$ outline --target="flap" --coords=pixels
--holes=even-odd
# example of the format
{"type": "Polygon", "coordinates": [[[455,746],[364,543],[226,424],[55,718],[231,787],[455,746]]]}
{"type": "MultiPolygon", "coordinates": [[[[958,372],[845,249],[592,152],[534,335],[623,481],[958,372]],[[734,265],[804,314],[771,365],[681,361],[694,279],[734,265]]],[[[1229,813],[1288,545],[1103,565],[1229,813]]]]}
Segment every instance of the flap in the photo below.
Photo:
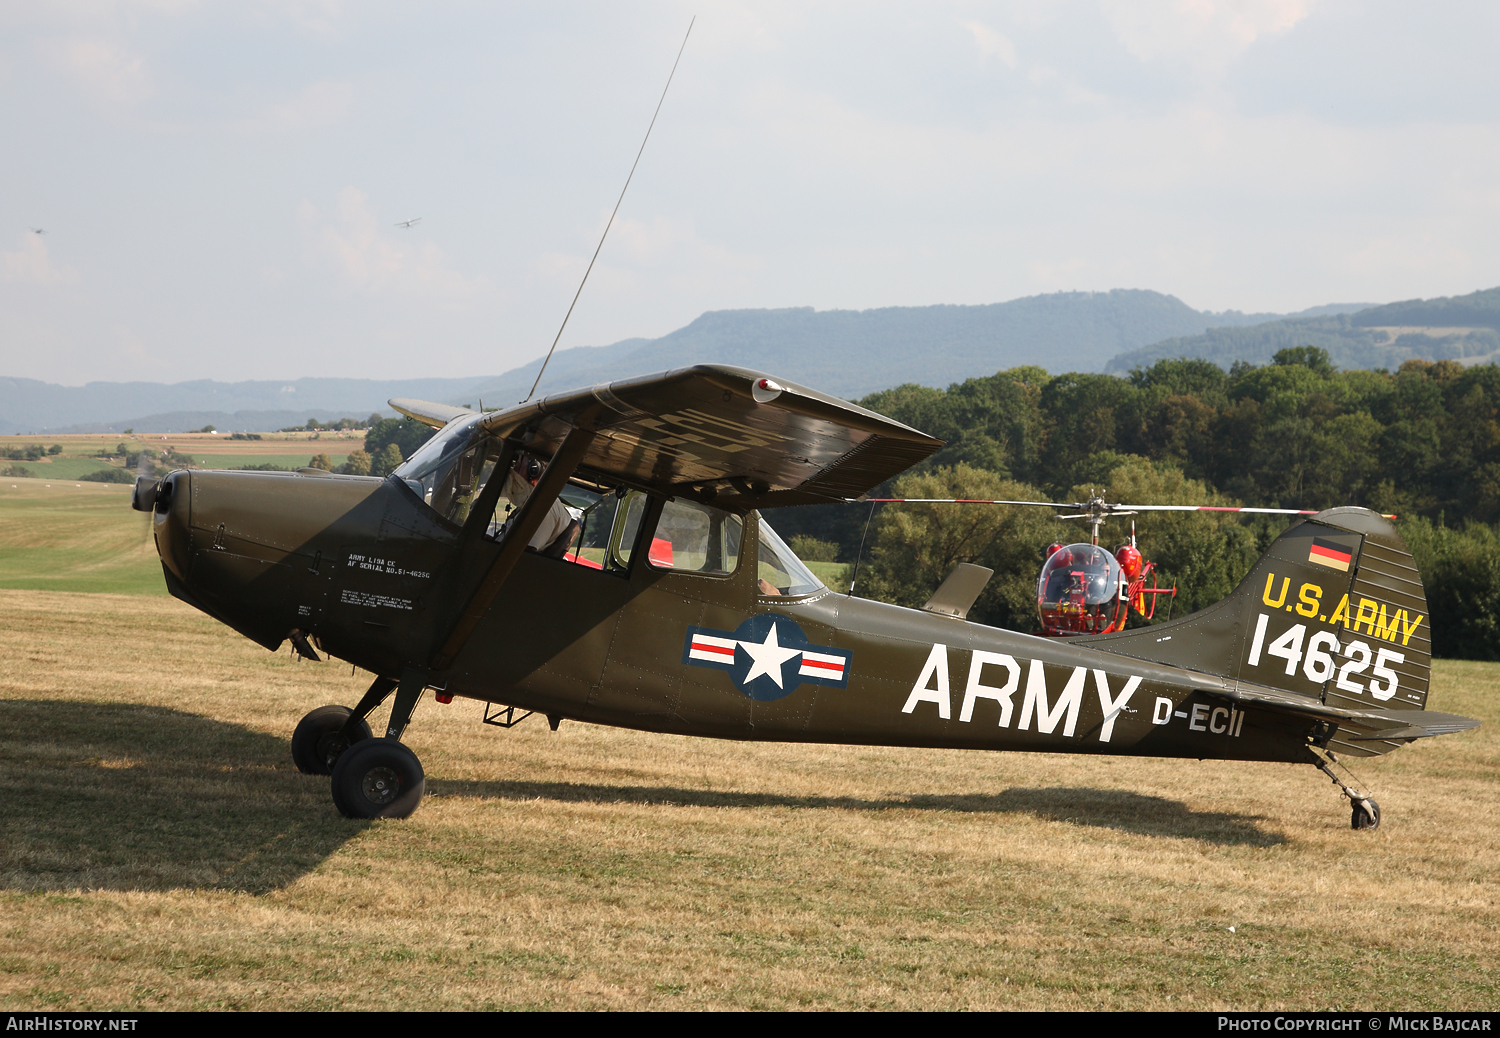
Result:
{"type": "Polygon", "coordinates": [[[455,418],[474,413],[471,409],[426,401],[404,398],[389,399],[387,404],[405,416],[437,429],[442,428],[455,418]]]}
{"type": "Polygon", "coordinates": [[[498,435],[523,434],[540,453],[553,453],[576,421],[591,423],[598,433],[580,465],[580,472],[649,490],[738,509],[836,501],[859,496],[940,449],[944,442],[847,402],[749,370],[720,365],[701,365],[556,395],[485,417],[482,425],[498,435]]]}

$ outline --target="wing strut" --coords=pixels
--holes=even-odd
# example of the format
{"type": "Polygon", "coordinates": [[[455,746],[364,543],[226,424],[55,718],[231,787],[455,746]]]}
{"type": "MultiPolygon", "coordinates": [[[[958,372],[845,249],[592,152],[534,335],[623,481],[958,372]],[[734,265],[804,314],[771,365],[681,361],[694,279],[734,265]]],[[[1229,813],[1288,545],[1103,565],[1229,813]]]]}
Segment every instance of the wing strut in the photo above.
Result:
{"type": "MultiPolygon", "coordinates": [[[[541,478],[511,523],[498,554],[455,621],[452,629],[431,662],[431,670],[445,670],[464,646],[490,605],[503,587],[515,565],[597,435],[590,415],[587,421],[580,421],[568,433],[544,471],[541,478]]],[[[497,464],[490,484],[503,482],[504,474],[497,464]]],[[[472,536],[466,523],[463,538],[467,540],[472,536]]],[[[514,455],[507,449],[501,462],[514,455]]],[[[471,515],[483,515],[482,508],[476,508],[471,515]]],[[[490,496],[488,485],[483,496],[490,496]]]]}

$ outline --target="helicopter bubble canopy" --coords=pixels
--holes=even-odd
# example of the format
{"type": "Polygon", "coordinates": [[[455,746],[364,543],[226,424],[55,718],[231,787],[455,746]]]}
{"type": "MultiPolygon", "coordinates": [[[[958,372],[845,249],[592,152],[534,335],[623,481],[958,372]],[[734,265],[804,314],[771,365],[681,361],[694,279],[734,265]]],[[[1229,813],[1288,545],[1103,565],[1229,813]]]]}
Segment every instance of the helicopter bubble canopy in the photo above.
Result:
{"type": "Polygon", "coordinates": [[[1078,543],[1065,546],[1052,553],[1042,570],[1038,584],[1039,605],[1064,603],[1093,606],[1115,601],[1119,597],[1122,570],[1114,555],[1104,548],[1086,543],[1078,543]]]}
{"type": "Polygon", "coordinates": [[[1095,634],[1122,629],[1126,607],[1122,568],[1113,554],[1106,549],[1089,543],[1076,543],[1061,547],[1051,553],[1039,576],[1037,588],[1037,605],[1044,633],[1050,635],[1095,634]]]}

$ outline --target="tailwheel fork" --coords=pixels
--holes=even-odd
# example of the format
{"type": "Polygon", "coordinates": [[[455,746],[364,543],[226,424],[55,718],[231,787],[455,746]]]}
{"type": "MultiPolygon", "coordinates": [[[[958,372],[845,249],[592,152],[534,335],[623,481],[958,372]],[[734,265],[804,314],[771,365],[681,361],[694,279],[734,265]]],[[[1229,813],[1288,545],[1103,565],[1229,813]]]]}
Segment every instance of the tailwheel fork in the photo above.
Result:
{"type": "Polygon", "coordinates": [[[1358,790],[1340,778],[1332,769],[1331,765],[1340,767],[1354,780],[1353,772],[1340,762],[1334,753],[1324,750],[1316,765],[1338,787],[1351,804],[1351,828],[1355,830],[1369,829],[1373,830],[1379,828],[1381,817],[1380,807],[1374,799],[1358,790]]]}

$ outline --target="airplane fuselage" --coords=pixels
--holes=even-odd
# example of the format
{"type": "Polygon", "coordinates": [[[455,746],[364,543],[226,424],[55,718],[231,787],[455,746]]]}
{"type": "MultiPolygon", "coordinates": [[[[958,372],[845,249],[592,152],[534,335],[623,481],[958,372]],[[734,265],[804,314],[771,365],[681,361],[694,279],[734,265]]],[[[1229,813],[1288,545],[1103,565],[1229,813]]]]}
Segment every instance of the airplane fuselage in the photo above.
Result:
{"type": "MultiPolygon", "coordinates": [[[[1078,640],[1045,639],[823,590],[796,598],[763,595],[757,584],[755,523],[748,520],[738,568],[724,577],[677,572],[647,564],[640,551],[627,571],[611,572],[527,552],[457,657],[430,682],[443,693],[601,724],[718,738],[1311,762],[1307,725],[1234,703],[1243,680],[1128,656],[1078,640]]],[[[433,641],[498,545],[486,540],[475,554],[455,555],[459,529],[439,518],[400,480],[249,472],[177,472],[154,521],[171,592],[273,650],[293,631],[304,632],[330,654],[378,674],[392,675],[432,653],[433,641]]]]}

